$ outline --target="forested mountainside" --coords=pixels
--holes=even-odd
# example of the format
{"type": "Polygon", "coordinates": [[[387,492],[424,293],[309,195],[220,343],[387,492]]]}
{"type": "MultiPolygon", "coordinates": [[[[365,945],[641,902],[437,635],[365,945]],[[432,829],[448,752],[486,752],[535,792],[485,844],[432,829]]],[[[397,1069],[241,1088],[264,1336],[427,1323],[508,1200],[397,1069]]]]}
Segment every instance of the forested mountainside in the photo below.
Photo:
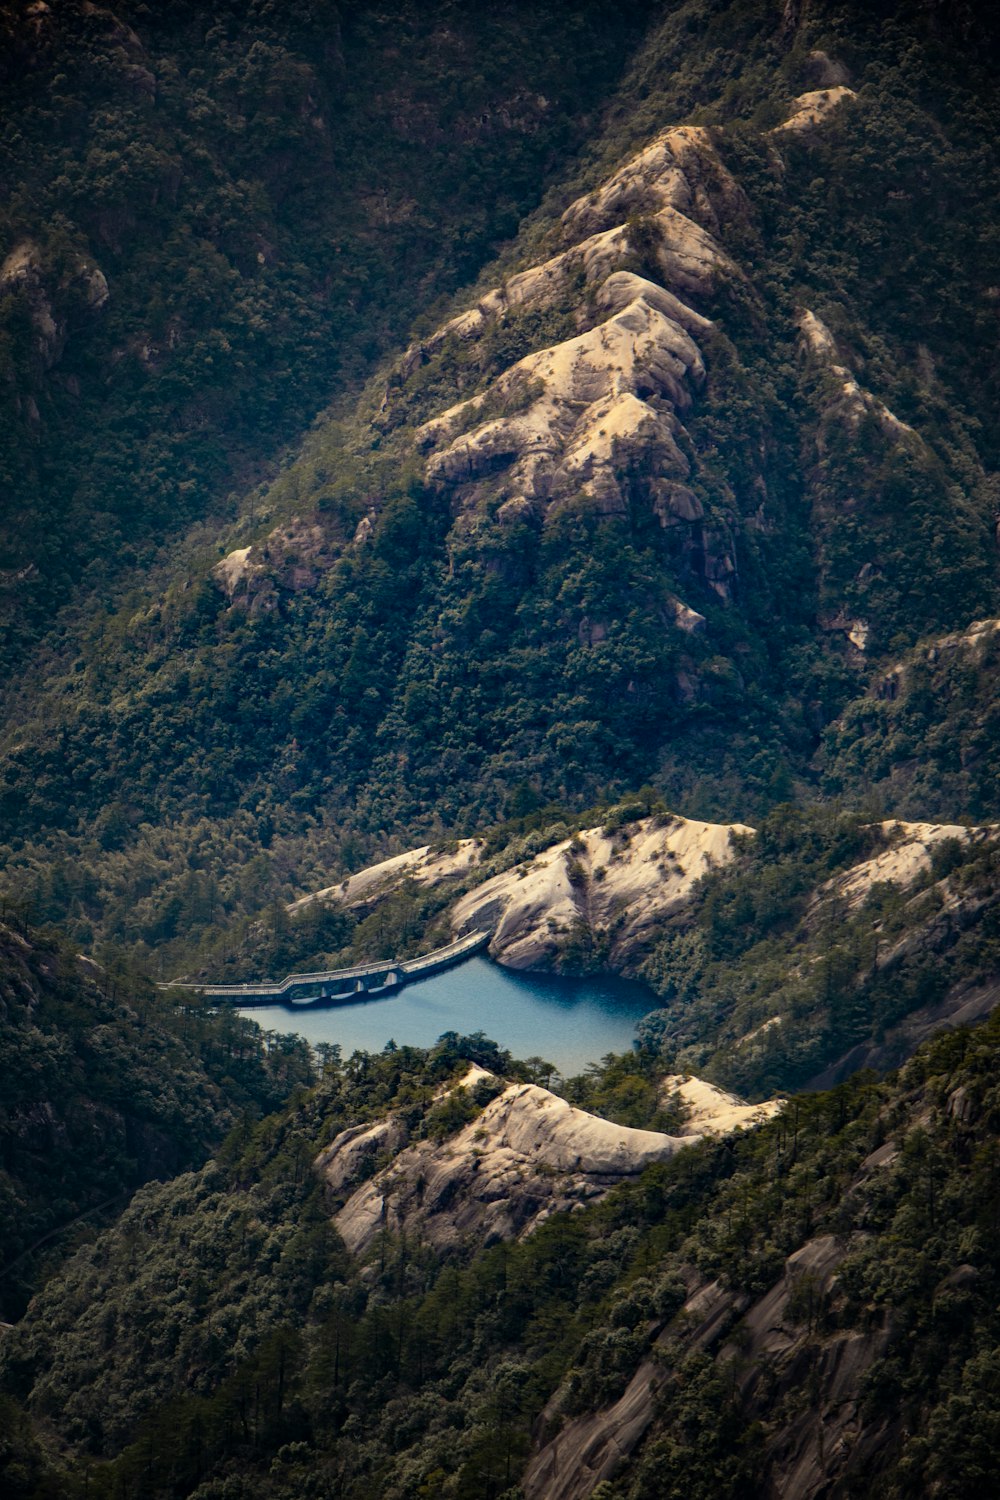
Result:
{"type": "Polygon", "coordinates": [[[0,400],[3,675],[0,789],[0,1289],[0,1489],[20,1498],[602,1500],[979,1497],[997,1490],[998,804],[994,693],[998,653],[998,15],[975,0],[703,0],[461,5],[20,0],[0,7],[0,400]],[[568,1080],[480,1035],[322,1059],[153,980],[246,977],[418,952],[482,926],[502,963],[642,977],[658,998],[633,1051],[568,1080]]]}
{"type": "MultiPolygon", "coordinates": [[[[285,1114],[233,1135],[214,1164],[139,1193],[117,1227],[77,1253],[0,1345],[5,1395],[2,1440],[14,1479],[10,1495],[341,1496],[348,1500],[435,1496],[613,1499],[832,1495],[979,1497],[996,1486],[997,1242],[997,1024],[929,1042],[898,1077],[880,1083],[870,1074],[790,1105],[777,1119],[736,1137],[660,1145],[661,1160],[579,1199],[576,1212],[556,1212],[518,1241],[462,1235],[463,1198],[441,1192],[440,1165],[462,1148],[491,1166],[493,1117],[506,1098],[544,1109],[545,1089],[501,1077],[510,1061],[478,1040],[447,1038],[429,1054],[406,1048],[329,1067],[320,1086],[285,1114]],[[378,1227],[359,1258],[344,1249],[382,1147],[401,1147],[427,1164],[423,1214],[402,1234],[378,1227]],[[56,1456],[33,1435],[23,1408],[63,1445],[56,1456]]],[[[544,1202],[566,1170],[543,1145],[542,1172],[525,1175],[518,1191],[544,1202]]],[[[615,1092],[655,1074],[641,1054],[625,1074],[591,1081],[613,1115],[615,1092]]]]}
{"type": "MultiPolygon", "coordinates": [[[[258,338],[321,400],[423,308],[409,351],[389,358],[355,407],[342,398],[274,478],[233,497],[224,523],[200,479],[191,493],[202,527],[186,531],[180,502],[148,517],[138,494],[156,468],[116,411],[121,349],[138,347],[148,284],[189,287],[174,240],[207,193],[200,166],[177,165],[176,201],[155,189],[123,241],[118,331],[81,335],[116,443],[93,414],[72,430],[121,465],[116,482],[98,485],[164,545],[144,573],[95,521],[87,534],[102,559],[100,589],[84,573],[9,692],[0,799],[7,878],[84,943],[109,937],[170,967],[188,962],[221,920],[248,916],[419,838],[473,834],[540,804],[559,804],[568,818],[648,782],[679,812],[748,823],[786,799],[835,794],[893,815],[986,821],[997,813],[988,746],[991,636],[964,655],[936,644],[998,614],[995,481],[997,132],[992,19],[986,8],[686,3],[650,13],[645,38],[613,85],[629,32],[602,12],[533,9],[529,47],[519,6],[495,22],[408,19],[385,65],[433,96],[459,92],[473,42],[496,92],[513,46],[576,90],[526,130],[470,132],[454,114],[433,131],[416,107],[365,85],[396,13],[295,11],[282,47],[326,78],[353,37],[351,82],[400,134],[431,133],[417,167],[343,94],[344,121],[363,119],[374,156],[339,145],[343,188],[305,152],[304,182],[256,147],[275,115],[315,128],[285,96],[216,89],[234,147],[204,104],[214,167],[279,183],[282,231],[309,246],[218,270],[235,299],[230,345],[258,338]],[[261,280],[289,298],[293,264],[334,279],[309,318],[356,317],[348,338],[307,337],[290,314],[274,335],[243,300],[261,280]],[[561,180],[451,317],[426,311],[474,263],[453,226],[479,214],[478,255],[560,171],[561,180]],[[357,179],[367,172],[393,196],[403,172],[418,211],[385,229],[357,179]],[[922,661],[953,662],[946,691],[920,691],[922,661]],[[484,180],[492,149],[513,177],[484,180]],[[341,279],[365,275],[367,291],[343,295],[341,279]],[[358,236],[331,230],[348,213],[358,236]],[[933,750],[914,752],[916,726],[933,750]]],[[[205,32],[194,9],[166,7],[162,20],[131,18],[152,56],[183,54],[184,96],[130,100],[103,73],[85,76],[137,116],[137,139],[199,109],[190,90],[244,53],[271,60],[280,21],[255,11],[205,32]]],[[[290,432],[303,401],[290,397],[269,427],[221,357],[189,378],[226,396],[164,407],[153,394],[177,375],[172,355],[146,372],[129,400],[178,455],[200,449],[172,414],[193,411],[210,446],[223,426],[259,454],[290,432]]],[[[75,72],[42,121],[20,72],[12,115],[78,152],[75,72]]],[[[34,153],[36,194],[63,199],[67,172],[56,149],[34,153]]],[[[247,353],[245,383],[265,401],[285,387],[247,353]]],[[[77,522],[45,512],[45,534],[63,558],[77,522]]],[[[191,226],[193,266],[223,252],[191,226]]],[[[28,456],[51,438],[73,454],[68,434],[42,423],[28,456]]],[[[12,618],[26,622],[32,580],[17,582],[12,618]]],[[[36,21],[58,58],[56,7],[36,21]]],[[[34,271],[16,295],[28,326],[34,271]]],[[[88,10],[78,26],[111,25],[88,10]]]]}
{"type": "Polygon", "coordinates": [[[287,444],[430,305],[469,279],[534,204],[616,76],[643,8],[515,4],[473,17],[449,4],[226,3],[92,4],[87,0],[5,3],[0,23],[3,118],[0,300],[3,382],[0,473],[12,504],[5,508],[2,613],[4,663],[9,671],[54,614],[66,619],[79,647],[167,550],[204,555],[240,491],[274,467],[287,444]]]}
{"type": "Polygon", "coordinates": [[[270,1037],[232,1012],[209,1014],[194,996],[184,1008],[163,999],[148,980],[122,966],[109,973],[48,936],[0,924],[0,1318],[16,1317],[47,1271],[72,1248],[74,1229],[85,1234],[119,1212],[139,1184],[201,1165],[238,1118],[265,1115],[314,1078],[310,1050],[296,1037],[270,1037]]]}

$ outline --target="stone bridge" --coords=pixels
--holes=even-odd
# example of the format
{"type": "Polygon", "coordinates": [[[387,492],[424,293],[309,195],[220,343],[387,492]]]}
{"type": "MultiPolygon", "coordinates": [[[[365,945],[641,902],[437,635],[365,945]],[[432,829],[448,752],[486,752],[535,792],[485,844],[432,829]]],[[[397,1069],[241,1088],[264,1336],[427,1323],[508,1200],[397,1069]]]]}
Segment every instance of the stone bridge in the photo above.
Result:
{"type": "Polygon", "coordinates": [[[246,1008],[280,1004],[301,1007],[334,1005],[392,993],[407,984],[452,966],[486,947],[491,937],[490,931],[476,931],[422,957],[406,960],[390,960],[331,971],[290,974],[280,981],[263,981],[241,984],[208,984],[187,982],[160,985],[160,989],[180,989],[197,993],[213,1001],[246,1008]]]}

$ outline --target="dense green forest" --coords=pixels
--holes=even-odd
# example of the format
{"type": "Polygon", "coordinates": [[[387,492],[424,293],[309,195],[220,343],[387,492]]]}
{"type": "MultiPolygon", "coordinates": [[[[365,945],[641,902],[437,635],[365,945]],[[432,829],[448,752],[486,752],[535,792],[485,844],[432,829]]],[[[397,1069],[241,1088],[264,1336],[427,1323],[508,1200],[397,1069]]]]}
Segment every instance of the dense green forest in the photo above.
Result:
{"type": "MultiPolygon", "coordinates": [[[[180,0],[11,0],[0,12],[0,1487],[13,1500],[547,1500],[556,1475],[562,1500],[746,1500],[768,1493],[975,1500],[998,1489],[1000,1020],[993,1016],[1000,948],[996,679],[1000,647],[998,15],[980,0],[580,0],[579,4],[180,0]],[[635,1049],[567,1080],[479,1034],[344,1058],[162,986],[180,975],[247,977],[419,952],[447,939],[454,897],[501,871],[515,880],[562,841],[572,881],[583,830],[604,830],[624,857],[635,825],[676,815],[750,824],[620,964],[653,992],[635,1049]],[[684,1128],[677,1073],[786,1104],[754,1130],[691,1143],[503,1239],[389,1230],[394,1193],[427,1189],[382,1176],[403,1151],[485,1154],[481,1117],[513,1084],[553,1086],[541,1109],[585,1108],[627,1131],[684,1128]],[[483,862],[447,884],[402,877],[366,900],[288,905],[389,854],[477,835],[483,862]],[[355,1185],[386,1183],[371,1248],[353,1256],[334,1221],[355,1185]],[[323,1178],[318,1153],[379,1123],[355,1178],[323,1178]],[[938,825],[904,877],[877,862],[902,847],[897,817],[938,825]],[[583,441],[567,410],[597,412],[583,441]]],[[[606,966],[613,934],[580,917],[553,962],[572,972],[606,966]]],[[[560,1171],[540,1157],[510,1188],[544,1204],[560,1171]]]]}
{"type": "Polygon", "coordinates": [[[495,1068],[511,1064],[483,1039],[447,1038],[428,1054],[405,1048],[328,1064],[322,1083],[281,1116],[235,1130],[214,1164],[139,1193],[116,1227],[77,1254],[2,1344],[5,1390],[3,1442],[16,1495],[292,1496],[514,1496],[532,1443],[617,1400],[655,1343],[661,1371],[644,1445],[626,1473],[595,1492],[606,1498],[751,1495],[779,1474],[805,1388],[823,1408],[830,1350],[853,1350],[860,1363],[841,1391],[855,1402],[855,1432],[878,1437],[855,1470],[837,1460],[838,1494],[981,1496],[997,1481],[993,1388],[1000,1330],[995,1306],[997,1189],[996,1083],[998,1027],[993,1023],[929,1043],[898,1077],[882,1082],[865,1073],[831,1093],[802,1097],[778,1119],[744,1136],[690,1147],[580,1213],[555,1216],[524,1241],[443,1260],[406,1241],[382,1240],[362,1267],[340,1247],[309,1161],[337,1130],[399,1107],[419,1138],[435,1086],[472,1058],[495,1068]],[[783,1352],[759,1365],[753,1309],[773,1286],[782,1289],[783,1352]],[[692,1295],[711,1283],[728,1299],[713,1338],[697,1338],[692,1295]],[[68,1446],[57,1460],[38,1441],[20,1405],[68,1446]],[[837,1244],[835,1278],[810,1269],[809,1255],[837,1244]]]}
{"type": "MultiPolygon", "coordinates": [[[[41,578],[14,582],[10,620],[39,639],[10,688],[0,783],[3,858],[9,884],[84,945],[111,938],[166,974],[220,957],[217,931],[409,843],[477,831],[515,812],[523,795],[576,812],[647,782],[685,813],[752,819],[790,798],[881,796],[887,812],[913,808],[912,731],[943,747],[921,763],[915,796],[934,817],[995,816],[987,704],[967,673],[989,675],[976,650],[956,669],[963,710],[944,727],[939,695],[911,692],[884,710],[870,693],[910,648],[997,611],[992,428],[997,376],[991,257],[1000,181],[985,15],[823,4],[788,25],[765,0],[723,6],[695,0],[649,17],[644,43],[625,60],[644,12],[516,7],[489,21],[435,11],[251,12],[208,29],[183,5],[132,18],[146,62],[100,12],[47,31],[7,111],[21,142],[10,169],[34,185],[9,226],[10,243],[67,206],[67,179],[91,205],[98,159],[129,204],[113,247],[100,242],[100,217],[64,234],[116,274],[105,320],[76,342],[95,369],[80,413],[52,370],[40,431],[15,448],[35,466],[51,442],[65,459],[41,506],[21,505],[61,560],[92,547],[96,572],[46,573],[66,605],[46,632],[55,597],[41,578]],[[693,301],[716,325],[704,342],[708,382],[685,418],[692,493],[707,519],[692,545],[656,518],[646,475],[636,474],[622,516],[580,504],[512,525],[456,520],[449,491],[426,484],[414,425],[573,328],[573,303],[512,315],[474,347],[448,345],[405,380],[387,363],[355,407],[345,397],[256,485],[240,453],[277,462],[281,444],[423,312],[415,333],[425,338],[448,309],[447,295],[538,200],[518,238],[480,276],[479,291],[562,247],[559,212],[667,125],[703,123],[736,186],[718,236],[735,269],[693,301]],[[845,368],[914,435],[896,442],[871,414],[856,428],[841,416],[831,375],[802,354],[796,318],[804,305],[826,321],[845,368]],[[774,146],[768,133],[833,59],[856,93],[817,129],[774,146]],[[196,330],[133,377],[151,286],[163,286],[163,327],[196,330]],[[176,192],[128,193],[128,161],[147,139],[176,163],[176,192]],[[547,109],[527,120],[510,115],[510,49],[531,57],[547,109]],[[80,109],[91,90],[116,110],[106,148],[84,157],[80,109]],[[163,60],[155,99],[131,97],[90,55],[130,70],[163,60]],[[384,225],[361,182],[366,175],[396,202],[404,184],[420,210],[384,225]],[[213,565],[246,546],[256,559],[250,583],[231,598],[213,565]],[[735,558],[736,581],[722,599],[704,573],[706,547],[735,558]],[[38,92],[73,42],[74,69],[40,115],[38,92]],[[700,635],[670,627],[672,593],[703,614],[700,635]],[[204,255],[223,279],[195,311],[194,267],[204,255]],[[418,118],[433,148],[411,156],[397,147],[418,118]],[[174,457],[146,456],[133,421],[174,457]],[[246,375],[205,349],[224,339],[246,375]],[[139,500],[159,474],[170,498],[139,500]],[[264,264],[237,249],[261,234],[264,264]],[[302,154],[297,142],[315,128],[322,148],[302,154]],[[250,352],[262,340],[275,371],[250,352]]],[[[11,318],[30,344],[32,277],[12,288],[11,318]]]]}
{"type": "Polygon", "coordinates": [[[313,1059],[307,1046],[295,1037],[266,1035],[233,1012],[210,1013],[192,996],[182,1006],[160,995],[148,979],[121,961],[107,970],[79,957],[69,944],[22,926],[2,926],[0,930],[0,1312],[7,1319],[22,1312],[28,1296],[72,1246],[74,1233],[86,1234],[119,1212],[139,1183],[201,1165],[237,1118],[253,1119],[274,1109],[296,1087],[313,1081],[313,1059]]]}

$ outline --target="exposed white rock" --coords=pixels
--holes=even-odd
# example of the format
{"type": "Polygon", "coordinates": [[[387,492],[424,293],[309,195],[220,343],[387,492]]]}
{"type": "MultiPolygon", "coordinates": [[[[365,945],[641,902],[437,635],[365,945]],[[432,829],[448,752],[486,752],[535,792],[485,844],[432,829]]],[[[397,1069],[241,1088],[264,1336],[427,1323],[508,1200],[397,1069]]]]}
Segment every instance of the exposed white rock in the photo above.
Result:
{"type": "Polygon", "coordinates": [[[62,351],[64,340],[64,330],[56,320],[45,275],[42,252],[34,241],[26,240],[19,243],[7,256],[0,267],[0,291],[19,291],[24,295],[28,303],[38,351],[46,368],[56,363],[62,351]]]}
{"type": "Polygon", "coordinates": [[[332,1191],[338,1193],[348,1184],[365,1176],[371,1171],[381,1153],[396,1152],[405,1140],[405,1130],[399,1118],[391,1117],[372,1124],[351,1127],[339,1134],[331,1145],[317,1156],[315,1165],[332,1191]]]}
{"type": "Polygon", "coordinates": [[[431,483],[463,485],[506,467],[501,499],[520,497],[547,505],[569,494],[590,494],[611,511],[625,508],[618,470],[630,454],[642,453],[645,467],[666,477],[685,477],[689,467],[675,439],[678,424],[673,409],[686,410],[705,373],[699,350],[687,332],[663,309],[674,304],[653,284],[631,275],[622,285],[615,276],[606,294],[613,307],[626,291],[634,295],[605,322],[575,338],[528,356],[509,369],[483,394],[459,404],[419,429],[418,440],[424,448],[436,447],[426,466],[431,483]],[[495,416],[459,436],[452,435],[480,412],[520,406],[513,414],[495,416]]]}
{"type": "MultiPolygon", "coordinates": [[[[423,424],[416,441],[427,453],[427,482],[454,490],[466,516],[480,516],[487,501],[500,526],[580,501],[608,515],[625,513],[638,475],[660,524],[692,528],[678,555],[724,601],[731,599],[737,570],[725,524],[704,514],[702,503],[679,482],[689,473],[681,422],[706,376],[697,339],[713,326],[688,301],[711,292],[721,272],[736,278],[741,274],[715,237],[729,214],[745,209],[744,195],[722,163],[707,129],[689,126],[665,130],[593,192],[578,199],[563,215],[563,232],[573,243],[556,255],[516,274],[407,351],[387,389],[377,422],[392,421],[392,391],[450,339],[470,343],[521,308],[560,305],[580,331],[560,344],[532,353],[501,374],[487,390],[423,424]],[[640,264],[663,283],[636,275],[640,264]]],[[[674,624],[690,633],[704,628],[704,617],[684,603],[674,612],[674,624]]]]}
{"type": "MultiPolygon", "coordinates": [[[[381,1231],[414,1233],[438,1250],[524,1236],[551,1214],[602,1197],[612,1186],[651,1163],[668,1159],[689,1141],[655,1132],[625,1128],[575,1108],[547,1090],[531,1084],[510,1084],[475,1119],[446,1141],[422,1140],[401,1150],[393,1161],[355,1191],[333,1219],[349,1251],[363,1256],[381,1231]]],[[[335,1192],[341,1192],[358,1166],[370,1164],[372,1152],[386,1147],[391,1121],[378,1126],[342,1132],[317,1159],[317,1168],[335,1192]]]]}
{"type": "Polygon", "coordinates": [[[60,298],[70,284],[74,284],[92,311],[100,311],[107,303],[110,295],[106,277],[98,265],[86,256],[78,255],[63,281],[57,284],[46,269],[42,250],[34,241],[25,240],[17,244],[0,265],[0,291],[20,291],[26,297],[37,338],[37,348],[47,369],[57,363],[63,351],[66,339],[66,321],[58,311],[60,298]]]}
{"type": "Polygon", "coordinates": [[[609,937],[611,967],[621,968],[640,947],[650,927],[661,923],[689,901],[694,885],[709,869],[726,864],[733,856],[731,834],[754,832],[744,824],[720,825],[674,817],[666,821],[655,818],[640,820],[611,836],[594,827],[556,845],[525,864],[490,879],[461,898],[450,913],[455,934],[478,927],[495,929],[489,952],[501,963],[516,969],[547,968],[557,961],[568,935],[583,927],[609,937]]]}
{"type": "Polygon", "coordinates": [[[941,653],[970,648],[977,652],[981,651],[1000,630],[1000,619],[984,619],[972,623],[966,630],[945,635],[936,640],[927,648],[926,653],[928,659],[934,662],[941,653]]]}
{"type": "MultiPolygon", "coordinates": [[[[666,132],[592,194],[577,200],[563,215],[564,229],[580,238],[569,249],[510,277],[504,284],[485,293],[474,306],[451,319],[427,339],[406,351],[399,369],[405,378],[449,337],[476,339],[490,323],[521,307],[550,305],[565,298],[568,282],[579,273],[593,286],[622,268],[639,253],[633,226],[622,221],[644,211],[651,215],[646,229],[654,241],[653,252],[666,282],[687,292],[706,292],[721,267],[735,274],[736,268],[704,224],[717,233],[722,216],[744,202],[742,192],[722,164],[705,130],[698,127],[682,127],[666,132]],[[693,211],[701,222],[688,217],[693,211]]],[[[671,316],[691,334],[712,326],[709,322],[676,298],[671,316]]]]}
{"type": "Polygon", "coordinates": [[[91,261],[80,258],[77,264],[77,278],[83,289],[86,300],[92,311],[99,311],[109,302],[110,294],[107,279],[101,268],[91,261]]]}
{"type": "Polygon", "coordinates": [[[846,100],[858,97],[852,89],[843,85],[839,85],[810,91],[798,96],[793,102],[793,111],[789,118],[770,132],[772,137],[793,136],[807,132],[821,125],[846,100]]]}
{"type": "Polygon", "coordinates": [[[213,576],[231,601],[237,598],[256,610],[273,608],[277,601],[279,587],[292,592],[312,589],[333,565],[342,550],[338,539],[315,519],[294,516],[277,526],[261,541],[232,551],[213,568],[213,576]]]}
{"type": "Polygon", "coordinates": [[[419,884],[432,886],[444,881],[461,879],[475,869],[480,862],[482,846],[480,839],[464,839],[444,850],[427,845],[394,856],[366,868],[338,884],[313,893],[290,904],[289,912],[298,911],[317,901],[336,901],[348,906],[368,903],[381,892],[393,887],[407,877],[419,884]]]}
{"type": "Polygon", "coordinates": [[[997,825],[975,827],[953,824],[936,824],[890,820],[880,825],[890,841],[890,846],[875,856],[824,883],[816,893],[819,900],[836,897],[853,909],[861,905],[874,885],[882,882],[900,886],[910,885],[930,870],[933,847],[945,840],[956,840],[963,844],[982,842],[996,835],[997,825]]]}
{"type": "Polygon", "coordinates": [[[897,441],[907,439],[919,442],[918,436],[910,426],[902,421],[882,402],[859,384],[848,368],[840,362],[836,343],[828,327],[810,310],[802,309],[797,318],[804,347],[812,358],[826,369],[839,385],[839,390],[830,403],[829,415],[843,420],[854,430],[868,414],[874,417],[886,436],[897,441]]]}
{"type": "Polygon", "coordinates": [[[252,547],[248,546],[231,551],[212,568],[212,575],[218,582],[229,599],[233,598],[240,586],[250,577],[260,571],[258,565],[250,557],[252,547]]]}
{"type": "Polygon", "coordinates": [[[684,1111],[684,1123],[678,1132],[682,1136],[716,1136],[755,1126],[773,1117],[786,1103],[785,1099],[776,1098],[753,1105],[703,1079],[684,1074],[667,1075],[661,1083],[661,1097],[665,1104],[678,1097],[684,1111]]]}
{"type": "Polygon", "coordinates": [[[623,165],[594,192],[575,201],[563,214],[563,226],[570,234],[581,237],[612,226],[638,214],[656,215],[667,208],[692,217],[716,232],[721,224],[717,204],[726,210],[743,201],[743,193],[722,163],[707,130],[695,125],[669,128],[623,165]]]}
{"type": "Polygon", "coordinates": [[[669,603],[673,611],[674,621],[678,628],[686,633],[694,635],[702,633],[706,627],[705,617],[687,605],[681,600],[675,596],[671,596],[669,603]]]}
{"type": "Polygon", "coordinates": [[[771,1031],[782,1026],[783,1022],[781,1015],[776,1015],[767,1019],[747,1033],[737,1041],[736,1045],[740,1047],[746,1046],[766,1035],[771,1031]]]}
{"type": "Polygon", "coordinates": [[[19,243],[6,257],[0,267],[0,287],[7,288],[27,280],[41,269],[41,252],[34,242],[25,240],[19,243]]]}

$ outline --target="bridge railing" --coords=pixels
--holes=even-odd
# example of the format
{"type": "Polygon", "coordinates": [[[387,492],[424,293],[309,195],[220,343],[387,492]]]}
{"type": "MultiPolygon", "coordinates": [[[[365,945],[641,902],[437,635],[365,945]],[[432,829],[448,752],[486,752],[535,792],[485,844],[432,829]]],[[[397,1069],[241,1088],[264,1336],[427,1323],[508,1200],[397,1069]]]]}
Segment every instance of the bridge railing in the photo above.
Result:
{"type": "Polygon", "coordinates": [[[451,943],[418,958],[401,961],[394,960],[358,965],[339,970],[292,973],[280,981],[271,982],[263,981],[229,984],[210,984],[185,981],[160,984],[160,989],[180,989],[201,994],[206,997],[238,1001],[244,999],[273,997],[277,999],[295,989],[342,984],[395,973],[404,982],[479,950],[489,942],[491,933],[478,931],[455,940],[451,943]]]}

